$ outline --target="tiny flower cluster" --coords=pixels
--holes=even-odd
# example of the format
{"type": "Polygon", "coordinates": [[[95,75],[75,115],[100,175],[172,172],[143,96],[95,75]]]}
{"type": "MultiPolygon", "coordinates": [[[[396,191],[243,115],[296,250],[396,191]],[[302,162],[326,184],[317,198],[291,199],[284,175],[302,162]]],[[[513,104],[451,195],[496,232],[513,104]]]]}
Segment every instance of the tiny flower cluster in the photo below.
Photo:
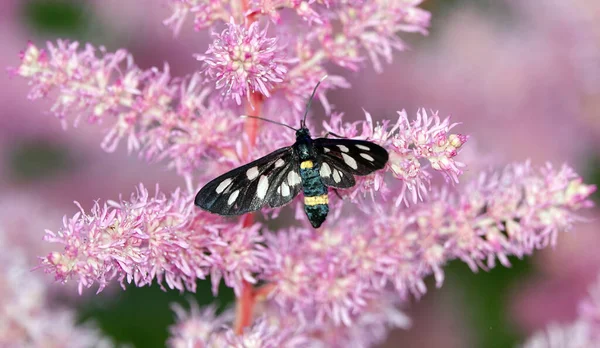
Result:
{"type": "Polygon", "coordinates": [[[259,92],[266,97],[270,97],[269,91],[273,89],[275,84],[282,82],[287,72],[286,64],[287,62],[280,47],[278,47],[276,38],[268,38],[266,29],[260,30],[257,22],[253,23],[248,29],[231,22],[221,34],[215,34],[216,38],[209,48],[205,55],[198,55],[197,59],[204,62],[207,66],[207,72],[211,79],[216,81],[216,89],[225,88],[224,95],[233,98],[239,106],[244,95],[250,100],[250,92],[259,92]]]}

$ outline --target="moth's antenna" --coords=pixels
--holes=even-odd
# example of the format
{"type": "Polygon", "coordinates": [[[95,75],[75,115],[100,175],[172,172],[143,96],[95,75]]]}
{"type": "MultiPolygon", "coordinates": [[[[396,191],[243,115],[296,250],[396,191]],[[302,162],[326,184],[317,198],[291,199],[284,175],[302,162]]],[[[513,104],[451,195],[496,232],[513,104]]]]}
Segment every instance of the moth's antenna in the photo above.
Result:
{"type": "Polygon", "coordinates": [[[318,82],[315,87],[308,101],[303,119],[301,123],[301,128],[304,128],[305,126],[305,122],[307,115],[312,103],[312,101],[321,82],[325,80],[328,76],[329,75],[324,75],[318,82]]]}
{"type": "Polygon", "coordinates": [[[246,115],[242,115],[239,117],[244,118],[252,118],[261,120],[275,124],[279,125],[284,126],[291,129],[295,131],[297,131],[298,130],[286,124],[281,123],[279,122],[264,118],[256,116],[246,115]]]}

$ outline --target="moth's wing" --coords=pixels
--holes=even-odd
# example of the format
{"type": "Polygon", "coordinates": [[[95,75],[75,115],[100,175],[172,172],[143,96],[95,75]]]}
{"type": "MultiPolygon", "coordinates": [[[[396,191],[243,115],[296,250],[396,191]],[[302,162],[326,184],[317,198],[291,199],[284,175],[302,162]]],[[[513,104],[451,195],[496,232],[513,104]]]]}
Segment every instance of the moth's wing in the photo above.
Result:
{"type": "Polygon", "coordinates": [[[298,160],[294,157],[292,149],[290,150],[291,154],[284,161],[284,166],[275,171],[269,175],[269,189],[267,195],[267,202],[269,206],[273,208],[282,206],[290,202],[300,191],[302,187],[302,181],[300,176],[298,160]]]}
{"type": "Polygon", "coordinates": [[[319,166],[319,170],[322,183],[326,186],[330,187],[343,189],[353,187],[355,184],[355,180],[352,174],[344,169],[337,161],[323,159],[319,166]]]}
{"type": "Polygon", "coordinates": [[[279,207],[291,201],[298,193],[301,187],[301,182],[298,169],[298,165],[291,147],[287,147],[278,150],[250,163],[232,170],[207,183],[197,194],[195,198],[195,204],[205,210],[221,215],[237,215],[260,209],[267,204],[271,207],[279,207]]]}
{"type": "Polygon", "coordinates": [[[355,185],[355,181],[353,175],[367,175],[375,171],[383,168],[387,162],[389,157],[388,152],[382,147],[369,141],[349,139],[341,139],[319,138],[313,141],[320,159],[320,174],[323,184],[330,187],[339,188],[349,188],[355,185]]]}

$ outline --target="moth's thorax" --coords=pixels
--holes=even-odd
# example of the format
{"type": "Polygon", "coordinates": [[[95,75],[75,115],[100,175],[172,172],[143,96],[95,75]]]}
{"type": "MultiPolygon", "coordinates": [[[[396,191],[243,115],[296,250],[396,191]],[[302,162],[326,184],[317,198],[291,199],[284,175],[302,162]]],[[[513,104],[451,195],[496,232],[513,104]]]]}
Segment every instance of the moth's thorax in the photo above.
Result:
{"type": "Polygon", "coordinates": [[[294,145],[294,150],[300,161],[311,160],[315,158],[315,155],[312,138],[311,138],[309,130],[306,128],[300,128],[296,133],[296,142],[294,145]]]}

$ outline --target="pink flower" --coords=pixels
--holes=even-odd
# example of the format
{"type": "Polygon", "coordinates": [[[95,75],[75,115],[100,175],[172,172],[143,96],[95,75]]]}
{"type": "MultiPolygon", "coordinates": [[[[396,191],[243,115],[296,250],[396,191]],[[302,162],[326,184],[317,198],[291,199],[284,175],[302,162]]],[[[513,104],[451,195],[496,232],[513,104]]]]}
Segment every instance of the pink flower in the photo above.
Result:
{"type": "Polygon", "coordinates": [[[288,70],[286,66],[288,61],[277,44],[277,38],[267,38],[267,28],[261,31],[258,26],[258,22],[253,23],[249,28],[235,24],[232,20],[220,34],[214,34],[215,40],[209,47],[205,55],[198,55],[197,59],[204,62],[207,68],[207,73],[211,78],[216,80],[216,89],[225,89],[223,95],[234,99],[240,106],[242,96],[249,98],[251,92],[257,91],[268,97],[276,84],[282,82],[288,70]]]}
{"type": "Polygon", "coordinates": [[[79,292],[97,283],[101,292],[112,280],[118,279],[123,287],[130,282],[141,287],[150,284],[155,280],[162,286],[164,281],[170,289],[195,291],[196,281],[212,274],[215,292],[220,279],[224,278],[227,285],[239,292],[242,280],[255,282],[251,274],[261,271],[262,257],[261,239],[257,233],[259,225],[244,229],[240,223],[225,223],[214,215],[195,210],[192,197],[177,190],[169,197],[158,192],[152,197],[144,187],[140,186],[137,193],[127,201],[123,200],[119,202],[109,201],[103,205],[97,203],[89,214],[82,209],[72,217],[63,219],[64,226],[56,232],[47,231],[46,241],[63,244],[65,252],[53,252],[41,260],[45,270],[54,274],[56,279],[63,282],[73,279],[79,283],[79,292]]]}

